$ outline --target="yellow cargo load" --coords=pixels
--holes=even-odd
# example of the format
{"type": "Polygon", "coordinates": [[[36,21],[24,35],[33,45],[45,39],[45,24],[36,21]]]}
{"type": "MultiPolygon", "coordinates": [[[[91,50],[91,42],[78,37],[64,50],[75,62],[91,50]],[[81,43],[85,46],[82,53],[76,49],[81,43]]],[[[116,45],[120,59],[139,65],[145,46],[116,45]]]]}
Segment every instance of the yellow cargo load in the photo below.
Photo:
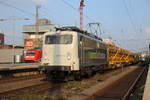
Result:
{"type": "Polygon", "coordinates": [[[115,68],[119,67],[123,65],[127,65],[133,63],[134,61],[134,53],[122,48],[117,47],[114,43],[107,43],[108,45],[109,61],[108,59],[109,62],[108,62],[111,68],[115,68]]]}

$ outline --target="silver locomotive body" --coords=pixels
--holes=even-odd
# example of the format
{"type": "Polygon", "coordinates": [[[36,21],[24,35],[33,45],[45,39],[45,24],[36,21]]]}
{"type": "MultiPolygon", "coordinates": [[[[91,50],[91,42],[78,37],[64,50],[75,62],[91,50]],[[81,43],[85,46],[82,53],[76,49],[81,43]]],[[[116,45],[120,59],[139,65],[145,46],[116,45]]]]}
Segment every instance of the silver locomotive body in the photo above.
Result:
{"type": "Polygon", "coordinates": [[[44,35],[43,50],[43,57],[41,62],[41,66],[46,70],[49,71],[70,72],[68,73],[76,72],[81,74],[90,73],[94,71],[103,70],[103,68],[107,66],[108,63],[107,48],[106,44],[104,43],[100,40],[82,33],[74,31],[59,31],[57,32],[49,32],[44,35]]]}

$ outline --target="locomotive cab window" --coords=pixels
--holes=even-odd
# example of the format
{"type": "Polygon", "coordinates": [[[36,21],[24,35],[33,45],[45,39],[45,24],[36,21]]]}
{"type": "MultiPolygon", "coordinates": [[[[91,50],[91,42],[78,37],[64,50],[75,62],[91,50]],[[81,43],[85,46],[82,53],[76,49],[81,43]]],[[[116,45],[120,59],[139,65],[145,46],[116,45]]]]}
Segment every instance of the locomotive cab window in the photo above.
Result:
{"type": "Polygon", "coordinates": [[[47,36],[46,36],[45,40],[45,44],[71,44],[72,42],[72,40],[73,36],[71,35],[49,35],[47,36]]]}
{"type": "Polygon", "coordinates": [[[35,54],[35,51],[29,51],[25,54],[30,55],[35,54]]]}

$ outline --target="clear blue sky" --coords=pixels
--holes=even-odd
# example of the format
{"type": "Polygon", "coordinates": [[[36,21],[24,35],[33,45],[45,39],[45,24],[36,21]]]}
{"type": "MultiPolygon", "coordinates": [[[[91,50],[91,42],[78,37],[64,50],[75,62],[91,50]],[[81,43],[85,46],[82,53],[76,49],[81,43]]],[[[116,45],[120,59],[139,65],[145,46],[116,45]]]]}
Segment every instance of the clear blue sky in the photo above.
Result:
{"type": "MultiPolygon", "coordinates": [[[[148,39],[150,39],[150,0],[85,0],[85,5],[84,11],[85,15],[89,17],[90,18],[84,17],[84,23],[85,27],[89,22],[100,22],[102,25],[102,29],[104,32],[102,36],[105,37],[112,37],[116,44],[124,48],[126,48],[133,51],[140,51],[147,46],[148,46],[148,39]]],[[[11,18],[14,16],[20,18],[29,18],[32,20],[28,21],[16,21],[15,24],[15,41],[17,45],[22,45],[23,43],[23,34],[21,33],[22,29],[22,25],[27,25],[34,24],[35,16],[34,18],[35,9],[35,5],[39,4],[41,5],[40,12],[40,17],[43,18],[47,18],[51,20],[53,24],[66,25],[64,26],[71,25],[75,25],[79,26],[79,11],[78,13],[79,4],[80,0],[0,0],[1,1],[6,3],[10,5],[7,5],[0,2],[0,18],[11,18]],[[14,6],[27,12],[28,13],[24,13],[12,7],[13,6],[14,6]],[[65,1],[72,5],[75,9],[72,8],[63,1],[65,1]]],[[[3,22],[0,22],[0,28],[4,33],[6,37],[6,41],[4,41],[8,44],[12,44],[12,24],[13,26],[12,21],[7,21],[3,22]]]]}

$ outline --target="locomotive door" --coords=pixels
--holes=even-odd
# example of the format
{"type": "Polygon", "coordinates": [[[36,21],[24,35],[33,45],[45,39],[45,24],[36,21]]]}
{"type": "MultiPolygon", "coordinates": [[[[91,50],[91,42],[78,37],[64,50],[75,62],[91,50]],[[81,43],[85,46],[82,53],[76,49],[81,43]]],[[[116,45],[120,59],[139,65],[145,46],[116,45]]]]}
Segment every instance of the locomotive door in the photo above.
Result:
{"type": "Polygon", "coordinates": [[[80,66],[83,67],[84,67],[84,40],[83,36],[79,36],[79,58],[80,66]]]}

